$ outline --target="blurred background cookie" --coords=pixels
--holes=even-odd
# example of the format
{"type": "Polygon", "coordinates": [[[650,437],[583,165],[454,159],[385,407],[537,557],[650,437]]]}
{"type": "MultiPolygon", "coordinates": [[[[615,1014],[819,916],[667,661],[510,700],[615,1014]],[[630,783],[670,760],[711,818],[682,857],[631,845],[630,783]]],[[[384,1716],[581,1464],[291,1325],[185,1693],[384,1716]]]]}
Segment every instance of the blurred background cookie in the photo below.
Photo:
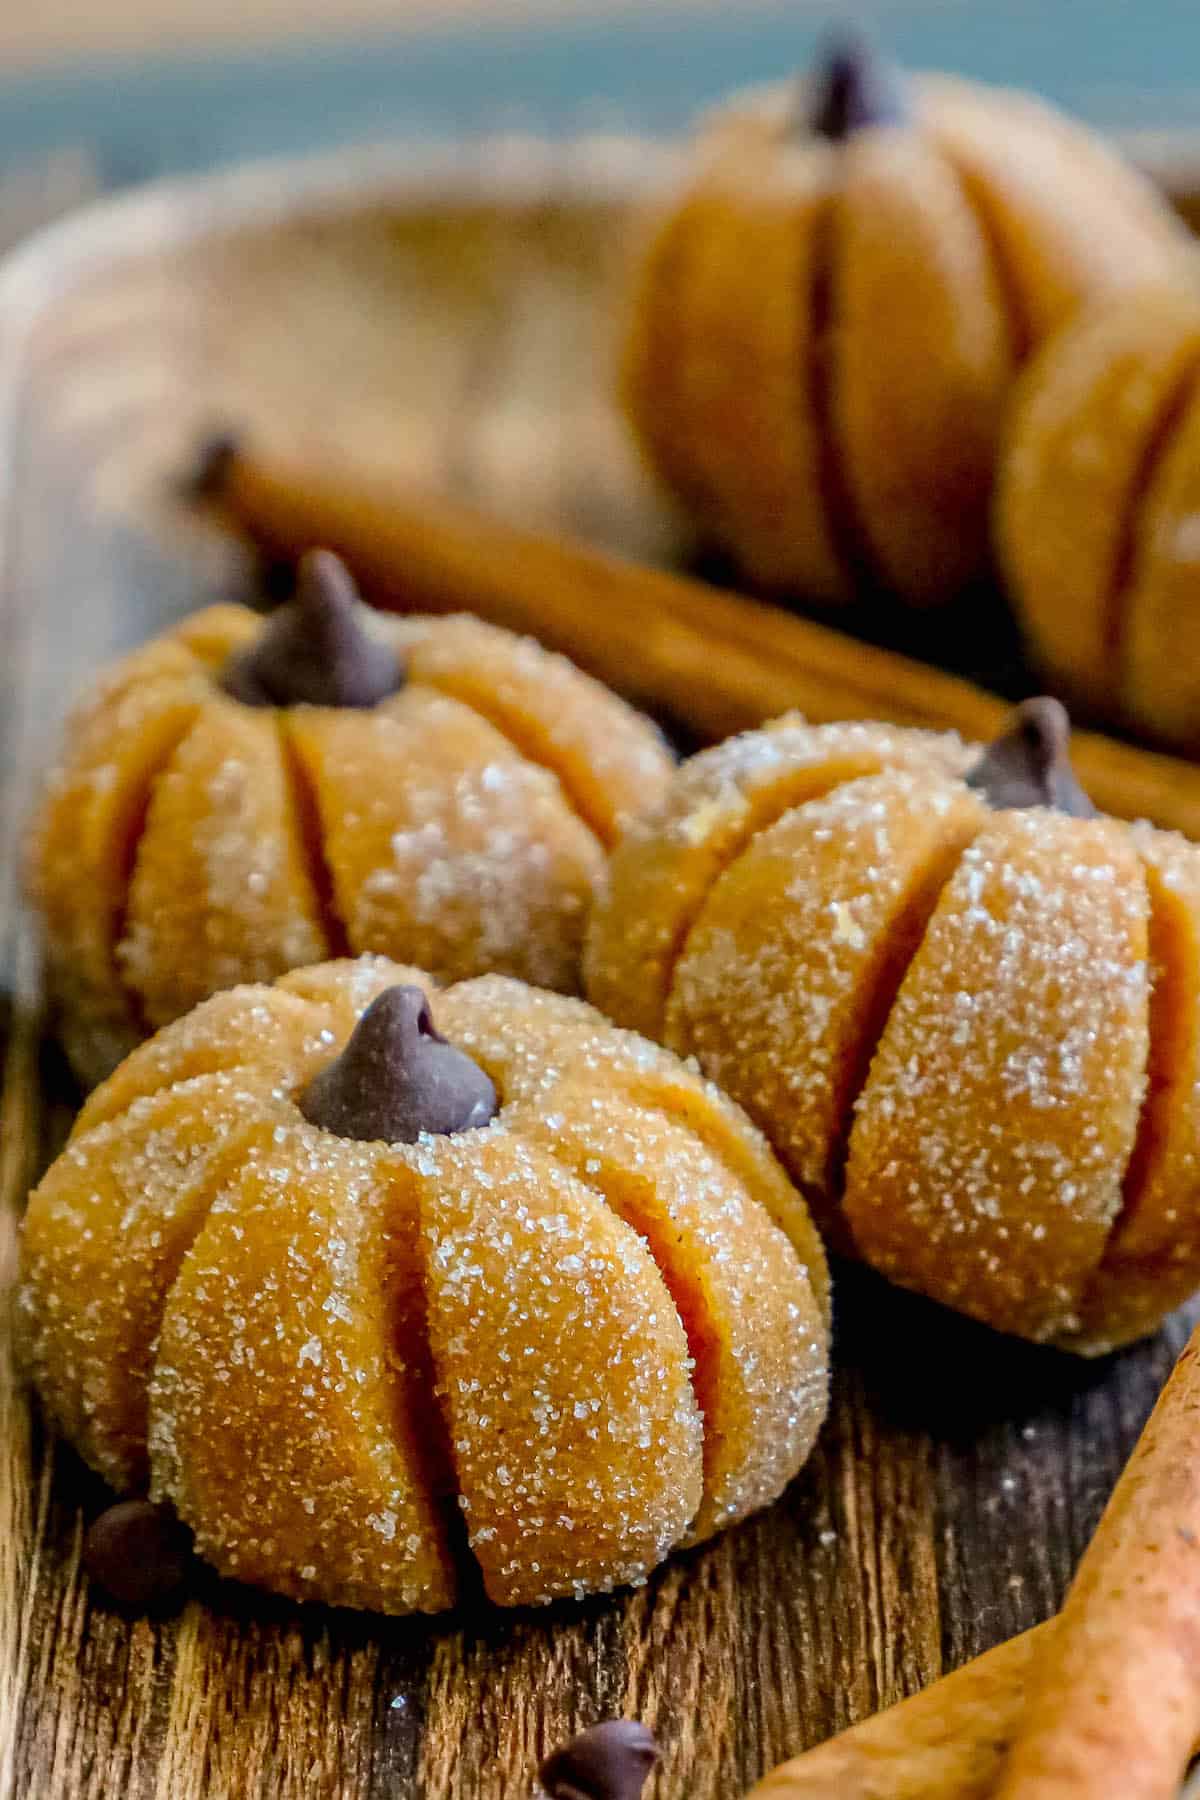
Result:
{"type": "Polygon", "coordinates": [[[625,408],[652,466],[708,540],[729,550],[753,583],[815,602],[835,602],[876,589],[916,604],[950,597],[986,562],[989,498],[1001,425],[1015,371],[1045,335],[1094,295],[1173,272],[1184,236],[1160,197],[1105,142],[1029,95],[884,68],[860,42],[836,50],[812,78],[739,97],[700,125],[678,194],[652,229],[633,286],[622,379],[625,408]]]}
{"type": "Polygon", "coordinates": [[[1152,287],[1095,306],[1049,343],[1023,379],[1011,422],[997,498],[996,531],[999,560],[1033,660],[1057,689],[1094,713],[1195,756],[1200,746],[1200,286],[1191,283],[1152,287]]]}

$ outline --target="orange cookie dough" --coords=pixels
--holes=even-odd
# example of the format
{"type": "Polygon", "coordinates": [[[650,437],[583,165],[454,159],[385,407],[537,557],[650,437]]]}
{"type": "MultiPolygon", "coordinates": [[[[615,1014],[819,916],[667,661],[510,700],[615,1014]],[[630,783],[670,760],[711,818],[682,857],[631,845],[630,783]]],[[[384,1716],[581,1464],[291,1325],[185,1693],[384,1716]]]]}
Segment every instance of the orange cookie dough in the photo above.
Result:
{"type": "Polygon", "coordinates": [[[1015,372],[1030,350],[1090,296],[1167,276],[1179,265],[1184,234],[1163,201],[1099,139],[1030,97],[937,76],[902,81],[856,45],[832,56],[813,84],[772,87],[740,97],[702,123],[682,181],[652,225],[631,284],[621,380],[624,407],[651,465],[704,534],[730,549],[755,583],[831,603],[879,586],[914,604],[935,601],[957,591],[983,563],[999,430],[1015,372]]]}
{"type": "Polygon", "coordinates": [[[423,972],[364,956],[217,995],[140,1047],[86,1103],[69,1144],[29,1200],[17,1315],[24,1356],[51,1419],[112,1486],[171,1506],[219,1571],[293,1596],[398,1613],[452,1606],[461,1580],[459,1516],[488,1595],[501,1604],[541,1603],[639,1579],[678,1544],[696,1542],[773,1500],[805,1461],[827,1405],[829,1296],[823,1251],[803,1205],[760,1135],[725,1097],[666,1051],[611,1025],[589,1006],[494,975],[439,989],[423,972]]]}
{"type": "Polygon", "coordinates": [[[610,846],[624,821],[664,791],[671,761],[654,728],[601,686],[537,645],[468,617],[386,619],[367,613],[337,559],[318,552],[304,562],[296,599],[265,624],[241,606],[214,606],[114,666],[69,724],[65,749],[34,822],[29,885],[45,929],[50,980],[70,1057],[86,1083],[102,1079],[141,1038],[216,992],[348,951],[399,955],[451,980],[495,970],[559,990],[575,990],[584,924],[610,846]]]}
{"type": "Polygon", "coordinates": [[[1009,1332],[1093,1354],[1147,1332],[1200,1284],[1200,849],[1174,836],[1096,816],[1070,775],[1062,708],[1030,701],[1010,734],[988,752],[930,734],[780,721],[685,763],[659,812],[633,825],[613,857],[610,891],[594,912],[585,962],[589,994],[606,1012],[696,1059],[765,1132],[830,1242],[902,1283],[1009,1332]]]}
{"type": "Polygon", "coordinates": [[[1010,425],[997,493],[996,537],[1000,561],[1032,658],[1069,698],[1187,753],[1200,751],[1200,636],[1195,603],[1200,556],[1200,301],[1189,284],[1153,288],[1095,305],[1050,343],[1024,376],[1010,425]]]}

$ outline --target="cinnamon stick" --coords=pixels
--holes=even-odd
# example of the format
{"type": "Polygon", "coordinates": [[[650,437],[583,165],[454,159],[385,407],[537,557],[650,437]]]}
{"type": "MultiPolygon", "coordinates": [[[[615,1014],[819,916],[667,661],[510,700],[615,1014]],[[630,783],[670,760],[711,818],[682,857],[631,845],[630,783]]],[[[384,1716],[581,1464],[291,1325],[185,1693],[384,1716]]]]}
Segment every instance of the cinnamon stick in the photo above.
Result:
{"type": "MultiPolygon", "coordinates": [[[[251,444],[230,448],[210,475],[209,491],[226,515],[272,555],[293,559],[315,545],[334,549],[351,565],[365,593],[379,605],[401,611],[469,611],[542,640],[632,699],[682,720],[709,742],[793,708],[815,721],[858,718],[956,731],[985,742],[997,736],[1009,712],[1005,703],[963,680],[761,603],[687,578],[632,564],[573,542],[517,529],[438,499],[417,497],[347,474],[332,463],[268,457],[251,444]]],[[[1144,818],[1200,839],[1200,767],[1081,731],[1072,741],[1077,772],[1099,808],[1120,817],[1144,818]]]]}
{"type": "Polygon", "coordinates": [[[1200,1728],[1200,1334],[1198,1327],[1178,1361],[1109,1502],[1035,1672],[1027,1709],[997,1793],[1000,1800],[1170,1800],[1176,1794],[1200,1728]]]}
{"type": "Polygon", "coordinates": [[[1037,1658],[1043,1654],[1054,1623],[1039,1626],[1001,1644],[916,1695],[868,1719],[772,1772],[754,1788],[746,1800],[982,1800],[993,1794],[1004,1756],[1016,1729],[1037,1658]]]}

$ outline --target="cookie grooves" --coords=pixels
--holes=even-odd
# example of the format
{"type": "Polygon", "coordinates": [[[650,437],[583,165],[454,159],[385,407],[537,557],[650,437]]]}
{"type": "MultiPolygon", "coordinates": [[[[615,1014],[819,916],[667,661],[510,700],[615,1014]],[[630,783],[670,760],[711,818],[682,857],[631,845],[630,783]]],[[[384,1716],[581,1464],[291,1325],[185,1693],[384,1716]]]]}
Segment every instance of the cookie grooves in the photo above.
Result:
{"type": "Polygon", "coordinates": [[[990,262],[1007,331],[1013,368],[1018,369],[1028,358],[1033,348],[1032,333],[1013,262],[1008,253],[984,184],[938,131],[935,121],[929,121],[932,135],[949,170],[955,179],[978,229],[990,262]]]}
{"type": "Polygon", "coordinates": [[[597,841],[605,855],[612,847],[617,833],[605,829],[589,807],[583,792],[572,783],[567,767],[553,756],[552,747],[536,742],[536,734],[522,730],[516,713],[500,704],[492,706],[478,694],[473,683],[440,677],[432,681],[423,676],[420,683],[468,708],[489,725],[527,762],[541,769],[555,780],[566,806],[597,841]]]}
{"type": "Polygon", "coordinates": [[[1104,599],[1104,642],[1109,664],[1115,671],[1113,699],[1119,706],[1123,687],[1123,652],[1138,560],[1138,525],[1140,512],[1152,489],[1175,432],[1200,388],[1200,353],[1196,354],[1180,373],[1162,403],[1146,437],[1124,500],[1109,587],[1104,599]]]}
{"type": "MultiPolygon", "coordinates": [[[[1104,644],[1109,665],[1117,671],[1110,698],[1119,705],[1121,694],[1121,660],[1137,555],[1137,523],[1139,511],[1152,486],[1172,434],[1200,385],[1200,354],[1185,367],[1165,397],[1147,435],[1123,505],[1110,582],[1104,601],[1104,644]]],[[[973,214],[991,261],[1008,327],[1014,372],[1026,363],[1036,348],[1014,261],[1008,252],[986,184],[937,130],[936,121],[930,121],[931,131],[973,214]]]]}
{"type": "MultiPolygon", "coordinates": [[[[709,1401],[718,1394],[721,1382],[719,1336],[709,1331],[707,1305],[701,1296],[689,1302],[683,1279],[677,1276],[663,1241],[671,1232],[670,1223],[643,1221],[636,1207],[619,1198],[620,1179],[608,1177],[602,1154],[574,1159],[556,1145],[548,1145],[550,1157],[582,1184],[642,1242],[665,1286],[687,1341],[690,1360],[689,1382],[702,1422],[702,1488],[698,1510],[677,1542],[682,1546],[698,1542],[744,1517],[765,1502],[736,1506],[713,1485],[714,1463],[721,1439],[713,1423],[718,1408],[709,1401]]],[[[826,1336],[829,1328],[829,1307],[818,1276],[804,1260],[800,1250],[760,1196],[754,1194],[752,1172],[738,1165],[735,1146],[721,1130],[719,1116],[699,1121],[679,1108],[669,1081],[650,1081],[623,1086],[622,1097],[650,1127],[656,1120],[696,1138],[732,1184],[744,1194],[747,1206],[758,1210],[786,1238],[812,1292],[826,1336]]]]}
{"type": "MultiPolygon", "coordinates": [[[[389,1353],[385,1358],[392,1410],[402,1419],[406,1411],[411,1426],[408,1432],[392,1424],[393,1439],[404,1447],[442,1525],[457,1584],[461,1588],[463,1571],[470,1570],[473,1584],[482,1586],[479,1566],[471,1552],[465,1516],[458,1502],[459,1490],[453,1454],[451,1429],[439,1390],[428,1322],[429,1310],[424,1258],[419,1253],[415,1261],[422,1274],[409,1290],[402,1320],[406,1328],[403,1339],[398,1327],[401,1321],[401,1296],[394,1288],[384,1294],[386,1328],[389,1334],[389,1353]],[[422,1429],[411,1430],[414,1420],[422,1429]]],[[[421,1224],[419,1202],[415,1202],[414,1232],[420,1238],[421,1224]]]]}
{"type": "MultiPolygon", "coordinates": [[[[437,1389],[431,1343],[426,1324],[429,1306],[423,1278],[404,1294],[406,1324],[419,1328],[402,1343],[403,1359],[395,1359],[391,1352],[399,1337],[396,1327],[401,1295],[395,1288],[384,1292],[386,1351],[383,1360],[389,1409],[402,1417],[401,1395],[407,1398],[410,1418],[420,1421],[421,1432],[393,1430],[395,1440],[403,1449],[444,1527],[457,1578],[465,1568],[477,1570],[473,1556],[464,1564],[469,1549],[457,1496],[448,1422],[437,1389]]],[[[228,1181],[254,1145],[258,1128],[251,1122],[216,1147],[197,1170],[191,1186],[199,1201],[191,1230],[180,1234],[180,1242],[160,1285],[150,1364],[146,1376],[146,1445],[127,1477],[129,1491],[144,1491],[156,1423],[148,1410],[157,1375],[161,1330],[181,1270],[202,1235],[228,1181]]],[[[245,1064],[175,1081],[151,1092],[160,1098],[181,1088],[235,1080],[245,1064]]],[[[91,1129],[108,1134],[118,1131],[145,1096],[134,1094],[123,1108],[91,1129]]],[[[331,1020],[327,1010],[315,1002],[306,1002],[314,1016],[314,1028],[331,1020]]],[[[420,1234],[419,1212],[414,1204],[413,1229],[420,1234]]]]}
{"type": "MultiPolygon", "coordinates": [[[[683,1125],[738,1184],[749,1192],[761,1185],[761,1168],[756,1169],[753,1150],[729,1125],[719,1108],[713,1106],[701,1088],[702,1102],[694,1106],[695,1091],[680,1087],[672,1077],[656,1073],[643,1075],[636,1083],[627,1082],[624,1091],[630,1104],[683,1125]]],[[[785,1209],[774,1207],[768,1194],[760,1193],[756,1202],[785,1234],[807,1272],[826,1330],[830,1328],[832,1313],[830,1284],[823,1243],[806,1205],[763,1134],[746,1116],[752,1134],[760,1140],[763,1154],[777,1172],[780,1188],[794,1204],[795,1219],[785,1209]],[[801,1224],[812,1235],[813,1261],[807,1261],[796,1239],[802,1235],[796,1224],[801,1224]]]]}
{"type": "MultiPolygon", "coordinates": [[[[576,1179],[642,1242],[663,1282],[686,1338],[691,1366],[687,1379],[702,1422],[702,1488],[697,1518],[709,1508],[712,1498],[709,1485],[710,1466],[714,1451],[714,1437],[710,1422],[714,1409],[708,1405],[709,1393],[715,1389],[715,1356],[704,1348],[707,1340],[701,1308],[687,1306],[681,1296],[681,1287],[660,1252],[659,1237],[629,1215],[634,1210],[612,1198],[617,1183],[606,1181],[604,1167],[590,1168],[585,1164],[603,1162],[599,1156],[577,1162],[552,1144],[547,1152],[559,1166],[576,1179]]],[[[668,1111],[662,1109],[659,1115],[674,1125],[679,1121],[668,1111]]],[[[694,1523],[692,1519],[679,1542],[687,1542],[694,1523]]]]}
{"type": "Polygon", "coordinates": [[[634,427],[635,437],[646,449],[650,473],[673,494],[685,510],[701,520],[712,518],[713,499],[693,462],[680,450],[681,430],[658,429],[660,422],[678,418],[678,396],[672,374],[682,366],[687,349],[686,311],[680,300],[687,294],[686,272],[696,205],[702,202],[702,188],[693,188],[664,224],[660,225],[648,249],[634,306],[634,352],[626,351],[620,382],[624,408],[634,427]]]}
{"type": "Polygon", "coordinates": [[[805,385],[815,424],[815,439],[818,449],[817,483],[835,559],[841,565],[850,593],[860,595],[883,584],[866,525],[859,511],[839,439],[834,401],[837,378],[837,272],[841,212],[845,197],[838,174],[833,189],[824,198],[813,219],[814,252],[809,291],[805,299],[811,316],[810,347],[805,385]]]}
{"type": "Polygon", "coordinates": [[[843,1098],[841,1116],[831,1146],[828,1166],[830,1195],[840,1218],[851,1132],[858,1101],[868,1081],[875,1054],[908,971],[920,951],[943,892],[953,878],[965,852],[987,824],[982,820],[974,830],[943,846],[934,856],[894,921],[890,936],[876,970],[874,985],[861,1012],[863,1026],[853,1050],[851,1074],[843,1098]]]}
{"type": "MultiPolygon", "coordinates": [[[[1122,1178],[1120,1207],[1111,1223],[1100,1258],[1083,1286],[1079,1310],[1086,1315],[1091,1285],[1100,1274],[1119,1268],[1125,1260],[1119,1244],[1123,1223],[1134,1214],[1156,1171],[1157,1160],[1169,1139],[1163,1118],[1175,1095],[1169,1071],[1177,1065],[1183,1010],[1170,1004],[1163,996],[1184,990],[1184,967],[1178,951],[1178,936],[1171,927],[1159,891],[1159,879],[1142,864],[1148,899],[1149,966],[1152,974],[1148,1000],[1148,1047],[1145,1088],[1130,1155],[1122,1178]]],[[[1148,1261],[1146,1253],[1131,1259],[1134,1265],[1148,1261]]]]}
{"type": "MultiPolygon", "coordinates": [[[[150,1389],[157,1360],[157,1338],[167,1300],[183,1265],[220,1195],[228,1177],[254,1142],[257,1128],[249,1122],[213,1148],[190,1184],[190,1191],[209,1194],[208,1204],[197,1208],[193,1231],[180,1231],[176,1254],[164,1263],[163,1306],[159,1314],[147,1375],[142,1421],[146,1434],[146,1444],[135,1486],[144,1492],[148,1478],[149,1402],[150,1389]]],[[[244,1065],[227,1070],[213,1071],[190,1079],[198,1084],[208,1082],[223,1083],[227,1076],[233,1082],[247,1070],[244,1065]]],[[[115,1129],[125,1122],[130,1108],[125,1108],[111,1119],[96,1126],[95,1130],[115,1129]]],[[[190,1083],[188,1077],[156,1091],[154,1098],[159,1099],[190,1083]]]]}
{"type": "MultiPolygon", "coordinates": [[[[896,916],[874,972],[874,982],[859,1012],[861,1027],[850,1058],[851,1072],[839,1107],[839,1120],[829,1147],[827,1193],[813,1194],[811,1184],[788,1172],[823,1229],[832,1216],[836,1221],[839,1236],[831,1247],[837,1252],[850,1253],[853,1245],[841,1218],[844,1174],[857,1102],[868,1080],[875,1052],[908,971],[920,950],[942,894],[956,872],[963,855],[987,822],[983,820],[972,830],[958,835],[935,852],[896,916]]],[[[752,845],[754,838],[790,809],[783,807],[774,820],[757,821],[718,874],[727,873],[752,845]]],[[[837,789],[870,776],[834,776],[825,790],[806,797],[818,802],[837,789]]],[[[666,1002],[669,1007],[676,972],[689,947],[685,939],[672,966],[666,1002]]],[[[718,875],[699,904],[687,934],[688,940],[698,924],[718,875]]],[[[690,1045],[681,1043],[674,1046],[680,1055],[690,1055],[690,1045]]]]}
{"type": "Polygon", "coordinates": [[[354,955],[345,924],[337,908],[334,875],[325,854],[322,822],[315,789],[292,735],[288,712],[282,711],[276,715],[283,774],[291,801],[297,841],[314,899],[316,920],[327,944],[327,955],[331,960],[354,955]]]}
{"type": "Polygon", "coordinates": [[[747,815],[719,853],[712,856],[705,885],[680,912],[662,963],[662,991],[657,1028],[660,1032],[664,1027],[678,967],[686,953],[691,935],[716,883],[740,857],[758,834],[769,828],[794,807],[824,798],[838,786],[879,770],[858,769],[851,774],[833,765],[821,772],[822,778],[812,786],[813,766],[788,771],[777,786],[762,793],[763,807],[758,811],[752,802],[747,801],[747,815]]]}
{"type": "MultiPolygon", "coordinates": [[[[481,1567],[471,1548],[460,1504],[449,1418],[440,1387],[428,1324],[428,1273],[423,1253],[415,1259],[419,1278],[401,1289],[389,1282],[380,1294],[387,1349],[399,1344],[403,1368],[385,1354],[383,1400],[398,1421],[392,1432],[420,1491],[441,1520],[460,1600],[481,1589],[481,1567]]],[[[694,1363],[687,1376],[703,1422],[700,1501],[697,1512],[673,1544],[689,1543],[697,1520],[705,1536],[729,1520],[711,1513],[725,1490],[710,1488],[709,1475],[714,1444],[705,1403],[711,1388],[702,1371],[719,1376],[720,1362],[709,1341],[704,1304],[691,1305],[671,1266],[665,1219],[644,1236],[636,1205],[626,1206],[616,1177],[615,1198],[606,1179],[554,1145],[546,1145],[546,1158],[575,1178],[644,1245],[666,1288],[694,1363]]],[[[160,1335],[179,1276],[224,1192],[261,1133],[265,1142],[270,1124],[250,1122],[213,1149],[194,1173],[195,1216],[160,1282],[145,1396],[150,1403],[157,1381],[160,1335]]],[[[697,1136],[731,1182],[767,1220],[772,1210],[754,1191],[753,1180],[711,1101],[699,1095],[705,1129],[686,1111],[671,1081],[635,1078],[627,1098],[639,1114],[697,1136]]],[[[179,1088],[218,1086],[237,1079],[237,1069],[224,1069],[184,1078],[154,1092],[160,1097],[179,1088]]],[[[169,1439],[172,1405],[160,1397],[159,1410],[147,1412],[145,1424],[150,1445],[165,1428],[169,1439]]],[[[120,1111],[93,1128],[106,1136],[120,1131],[143,1097],[134,1094],[120,1111]]],[[[128,1481],[143,1488],[148,1471],[144,1460],[133,1465],[128,1481]]],[[[421,1232],[419,1199],[413,1189],[411,1225],[421,1232]]],[[[386,1156],[377,1165],[375,1178],[387,1189],[386,1156]]],[[[326,1015],[324,1007],[308,1002],[316,1027],[326,1015]]],[[[807,1276],[823,1316],[816,1270],[807,1276]]],[[[792,1246],[799,1267],[806,1267],[800,1247],[792,1246]]]]}
{"type": "Polygon", "coordinates": [[[133,881],[154,795],[158,784],[196,724],[200,709],[198,704],[175,734],[160,747],[160,754],[152,766],[147,767],[131,818],[131,827],[122,850],[119,905],[113,917],[110,945],[110,960],[114,983],[125,1003],[131,1023],[140,1037],[147,1038],[155,1031],[147,1017],[141,993],[129,978],[121,952],[126,936],[133,881]]]}

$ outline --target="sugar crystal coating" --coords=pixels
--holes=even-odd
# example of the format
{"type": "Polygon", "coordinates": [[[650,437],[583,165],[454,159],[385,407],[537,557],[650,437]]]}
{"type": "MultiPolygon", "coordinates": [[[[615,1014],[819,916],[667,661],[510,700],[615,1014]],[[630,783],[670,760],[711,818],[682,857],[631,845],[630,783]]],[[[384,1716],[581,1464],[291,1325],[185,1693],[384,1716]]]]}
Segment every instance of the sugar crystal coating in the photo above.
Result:
{"type": "Polygon", "coordinates": [[[587,964],[591,990],[620,1022],[645,1017],[650,991],[656,1034],[730,1089],[777,1150],[835,1247],[863,1258],[892,1278],[1009,1331],[1092,1354],[1139,1336],[1200,1285],[1200,1031],[1200,849],[1149,827],[1069,816],[1036,804],[1021,812],[989,809],[962,779],[981,752],[930,737],[922,764],[919,734],[855,726],[862,766],[847,769],[837,729],[782,722],[685,764],[661,809],[626,834],[592,923],[587,964]],[[728,797],[710,805],[721,767],[767,769],[782,806],[751,807],[736,777],[728,797]],[[789,786],[786,763],[819,764],[824,754],[829,775],[789,786]]]}
{"type": "Polygon", "coordinates": [[[215,997],[141,1047],[93,1097],[71,1142],[29,1201],[19,1307],[23,1354],[53,1418],[110,1481],[173,1506],[219,1571],[296,1596],[399,1612],[452,1605],[459,1583],[457,1514],[490,1596],[504,1604],[544,1602],[642,1579],[676,1544],[702,1537],[774,1498],[805,1458],[827,1404],[828,1318],[825,1261],[803,1206],[759,1136],[726,1098],[662,1049],[612,1027],[591,1007],[493,975],[437,992],[428,978],[373,956],[294,972],[274,988],[244,987],[215,997]],[[315,1071],[332,1064],[366,1010],[401,983],[424,985],[441,1033],[489,1074],[502,1104],[487,1128],[393,1144],[341,1138],[306,1121],[297,1102],[315,1071]]]}
{"type": "Polygon", "coordinates": [[[892,766],[920,766],[959,774],[970,759],[957,738],[853,724],[812,727],[787,714],[765,728],[736,736],[684,763],[659,806],[631,825],[611,866],[608,895],[593,914],[584,966],[589,996],[613,1018],[652,1037],[661,1037],[674,965],[710,887],[754,835],[790,809],[846,781],[892,766]]]}
{"type": "Polygon", "coordinates": [[[566,991],[577,988],[585,916],[604,872],[604,849],[627,819],[662,793],[672,762],[655,728],[601,686],[533,643],[470,619],[364,619],[362,628],[410,678],[369,705],[246,706],[221,689],[221,670],[254,654],[268,628],[244,607],[218,606],[197,614],[106,671],[68,723],[61,760],[47,782],[31,835],[27,882],[46,929],[48,972],[70,1058],[87,1084],[101,1080],[142,1037],[224,986],[274,979],[288,969],[350,950],[404,956],[449,980],[496,968],[566,991]]]}
{"type": "Polygon", "coordinates": [[[613,697],[601,684],[529,637],[522,638],[466,614],[435,620],[407,617],[393,623],[394,640],[409,664],[413,678],[469,706],[487,720],[532,761],[554,772],[579,815],[607,849],[622,828],[664,789],[665,756],[661,738],[642,720],[635,729],[613,729],[613,697]]]}
{"type": "Polygon", "coordinates": [[[130,997],[116,976],[113,950],[124,929],[128,884],[150,784],[191,728],[208,694],[202,666],[187,649],[168,640],[145,646],[102,680],[93,696],[76,710],[69,727],[73,754],[50,772],[30,836],[29,879],[44,920],[49,985],[59,1001],[63,1039],[74,1064],[90,1082],[115,1067],[142,1035],[130,997]]]}
{"type": "Polygon", "coordinates": [[[793,809],[759,834],[714,885],[681,954],[667,1016],[667,1039],[680,1054],[692,1054],[767,1132],[826,1233],[837,1229],[839,1188],[850,1110],[898,981],[921,937],[941,885],[986,814],[958,782],[896,770],[842,784],[827,796],[793,809]]]}
{"type": "Polygon", "coordinates": [[[165,1025],[217,991],[245,982],[265,981],[286,967],[319,961],[327,946],[301,831],[296,818],[284,748],[274,714],[214,701],[204,708],[158,774],[150,799],[126,898],[123,935],[116,954],[120,972],[151,1026],[165,1025]]]}
{"type": "Polygon", "coordinates": [[[1078,1346],[1100,1352],[1155,1327],[1166,1311],[1187,1300],[1200,1284],[1200,849],[1180,837],[1138,825],[1133,834],[1146,877],[1150,910],[1150,1047],[1146,1096],[1134,1149],[1125,1173],[1121,1212],[1079,1305],[1078,1346]]]}
{"type": "Polygon", "coordinates": [[[493,967],[555,989],[573,986],[588,908],[604,867],[600,845],[565,802],[557,777],[521,756],[499,732],[461,702],[414,684],[391,701],[369,712],[314,710],[290,722],[291,742],[313,799],[332,884],[333,906],[353,946],[384,953],[401,943],[412,961],[453,981],[493,967]]]}
{"type": "Polygon", "coordinates": [[[415,1195],[386,1176],[371,1149],[319,1133],[294,1115],[262,1155],[244,1161],[216,1193],[206,1220],[166,1299],[150,1394],[152,1493],[171,1500],[196,1533],[197,1549],[224,1573],[296,1595],[391,1611],[439,1609],[453,1598],[454,1574],[438,1495],[445,1483],[432,1430],[428,1356],[421,1327],[415,1195]]]}
{"type": "Polygon", "coordinates": [[[289,1116],[263,1077],[238,1071],[203,1074],[135,1100],[120,1116],[76,1137],[46,1175],[26,1219],[23,1240],[24,1284],[17,1301],[25,1332],[27,1361],[56,1423],[112,1485],[122,1490],[142,1487],[146,1476],[147,1393],[163,1304],[227,1169],[271,1145],[273,1129],[289,1116]]]}
{"type": "Polygon", "coordinates": [[[562,1570],[571,1569],[569,1592],[578,1595],[642,1578],[681,1540],[700,1503],[702,1421],[691,1384],[686,1335],[646,1244],[559,1162],[507,1133],[490,1135],[473,1155],[453,1139],[430,1140],[422,1162],[421,1217],[431,1341],[468,1536],[490,1593],[508,1603],[544,1603],[562,1591],[562,1570]]]}
{"type": "Polygon", "coordinates": [[[605,1198],[606,1204],[647,1242],[687,1333],[693,1385],[705,1422],[703,1500],[690,1522],[689,1537],[699,1539],[770,1502],[808,1452],[827,1405],[823,1320],[818,1298],[789,1241],[746,1185],[675,1115],[613,1096],[573,1091],[569,1080],[555,1091],[548,1115],[530,1108],[524,1128],[605,1198]]]}
{"type": "Polygon", "coordinates": [[[1121,1202],[1121,1177],[1131,1155],[1144,1088],[1148,1045],[1147,901],[1140,866],[1124,829],[1108,822],[1073,821],[1052,813],[1001,813],[966,851],[937,908],[887,1021],[858,1107],[849,1146],[845,1206],[855,1241],[877,1268],[948,1302],[1027,1336],[1052,1338],[1072,1331],[1084,1282],[1098,1263],[1121,1202]]]}

